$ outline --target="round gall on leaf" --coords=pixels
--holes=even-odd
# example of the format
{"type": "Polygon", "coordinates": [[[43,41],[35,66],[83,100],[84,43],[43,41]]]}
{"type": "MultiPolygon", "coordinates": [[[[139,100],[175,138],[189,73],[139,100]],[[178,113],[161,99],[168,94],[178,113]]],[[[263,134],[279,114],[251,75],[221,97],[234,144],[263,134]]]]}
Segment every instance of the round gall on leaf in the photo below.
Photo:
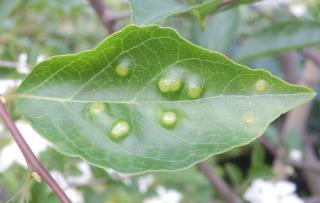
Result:
{"type": "Polygon", "coordinates": [[[254,124],[255,122],[255,118],[252,112],[246,112],[243,117],[243,123],[249,126],[254,124]]]}
{"type": "Polygon", "coordinates": [[[100,113],[104,111],[105,111],[106,107],[107,109],[107,104],[102,102],[95,102],[97,103],[93,103],[90,107],[89,110],[90,114],[95,114],[95,115],[100,113]]]}
{"type": "Polygon", "coordinates": [[[131,60],[128,58],[123,58],[123,60],[122,58],[117,66],[116,65],[115,72],[118,76],[123,77],[128,76],[128,75],[130,71],[129,67],[130,63],[131,60]]]}
{"type": "Polygon", "coordinates": [[[188,90],[188,96],[192,99],[196,99],[200,98],[200,97],[202,93],[202,88],[199,86],[195,86],[193,87],[189,87],[188,90]]]}
{"type": "Polygon", "coordinates": [[[203,89],[201,80],[199,76],[197,75],[190,75],[187,80],[187,92],[188,96],[192,99],[196,99],[200,98],[203,92],[203,89]]]}
{"type": "Polygon", "coordinates": [[[131,128],[128,122],[127,122],[123,120],[119,120],[121,121],[117,121],[113,126],[110,132],[111,139],[115,140],[119,140],[127,136],[129,133],[131,129],[131,128]]]}
{"type": "Polygon", "coordinates": [[[115,71],[118,76],[123,77],[127,76],[129,74],[129,70],[128,66],[122,65],[124,64],[120,64],[116,67],[115,71]]]}
{"type": "Polygon", "coordinates": [[[257,82],[256,80],[255,86],[255,90],[259,92],[262,92],[266,90],[268,86],[268,84],[265,80],[261,79],[260,78],[257,82]]]}
{"type": "Polygon", "coordinates": [[[161,92],[166,93],[170,91],[170,87],[171,81],[172,80],[168,79],[161,78],[158,83],[158,86],[161,92]]]}
{"type": "Polygon", "coordinates": [[[182,85],[181,81],[179,80],[173,80],[171,81],[170,90],[171,92],[175,92],[180,90],[182,85]]]}
{"type": "Polygon", "coordinates": [[[174,127],[176,125],[177,121],[177,114],[175,112],[171,111],[167,111],[163,113],[161,117],[161,124],[165,127],[169,127],[167,128],[174,127]]]}
{"type": "Polygon", "coordinates": [[[175,92],[180,90],[182,85],[181,81],[179,80],[172,79],[166,78],[161,78],[158,83],[158,86],[161,92],[166,93],[171,92],[175,92]]]}

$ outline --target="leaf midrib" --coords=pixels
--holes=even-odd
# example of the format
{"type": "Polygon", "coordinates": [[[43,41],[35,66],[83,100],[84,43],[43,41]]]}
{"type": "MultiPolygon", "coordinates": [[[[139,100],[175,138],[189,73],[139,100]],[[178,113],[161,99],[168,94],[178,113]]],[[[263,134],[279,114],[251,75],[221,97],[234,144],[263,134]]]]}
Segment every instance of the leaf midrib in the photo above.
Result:
{"type": "Polygon", "coordinates": [[[167,103],[181,103],[198,102],[204,100],[208,100],[227,97],[228,98],[245,98],[266,97],[281,96],[285,97],[292,96],[308,96],[312,97],[316,94],[311,93],[304,93],[282,94],[270,94],[248,95],[220,95],[202,98],[192,100],[192,99],[188,100],[170,101],[150,101],[128,100],[112,101],[106,100],[82,100],[76,99],[62,98],[58,98],[42,96],[32,95],[20,93],[11,94],[6,97],[8,99],[17,98],[17,99],[21,98],[39,100],[48,101],[52,101],[64,103],[86,103],[103,102],[111,104],[153,104],[162,103],[160,104],[167,103]]]}

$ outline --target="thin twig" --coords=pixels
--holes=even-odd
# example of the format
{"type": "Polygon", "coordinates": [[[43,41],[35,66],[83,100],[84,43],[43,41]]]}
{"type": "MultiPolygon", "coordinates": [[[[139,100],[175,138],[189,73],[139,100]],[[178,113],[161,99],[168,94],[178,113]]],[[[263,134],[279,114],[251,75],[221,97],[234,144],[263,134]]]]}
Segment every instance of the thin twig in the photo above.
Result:
{"type": "Polygon", "coordinates": [[[124,10],[126,11],[109,11],[108,17],[107,21],[112,22],[114,22],[115,24],[116,21],[123,20],[130,18],[131,14],[132,13],[128,10],[124,10]]]}
{"type": "Polygon", "coordinates": [[[305,49],[301,52],[305,55],[304,56],[308,58],[312,61],[320,68],[320,56],[316,53],[311,50],[307,49],[305,49]]]}
{"type": "Polygon", "coordinates": [[[52,177],[45,167],[44,167],[36,157],[29,146],[28,145],[15,125],[10,116],[6,110],[4,105],[2,101],[0,99],[0,115],[7,126],[12,135],[12,136],[16,142],[24,156],[28,165],[31,169],[33,171],[40,175],[41,178],[43,179],[56,195],[62,203],[71,203],[70,199],[67,196],[64,192],[52,177]]]}
{"type": "MultiPolygon", "coordinates": [[[[310,136],[308,135],[306,125],[309,114],[311,110],[311,102],[310,102],[296,108],[290,112],[288,114],[282,130],[282,137],[287,136],[292,132],[297,132],[303,135],[303,150],[305,155],[304,159],[313,165],[320,167],[320,162],[314,150],[314,147],[310,141],[310,136]]],[[[320,70],[312,60],[307,60],[305,64],[304,70],[298,82],[298,84],[307,86],[313,89],[316,87],[320,80],[320,70]]],[[[307,184],[312,194],[312,195],[319,196],[320,194],[320,179],[319,174],[311,170],[304,170],[303,173],[307,184]]]]}
{"type": "Polygon", "coordinates": [[[296,78],[295,71],[297,69],[295,64],[294,62],[294,58],[295,56],[293,52],[288,52],[280,54],[279,59],[281,64],[281,68],[285,79],[287,82],[294,83],[296,82],[296,78]]]}
{"type": "Polygon", "coordinates": [[[1,185],[0,186],[0,202],[3,201],[4,201],[10,198],[8,191],[1,185]]]}
{"type": "Polygon", "coordinates": [[[259,142],[264,145],[267,150],[277,159],[291,165],[300,169],[309,170],[316,172],[320,174],[320,165],[314,163],[307,160],[295,161],[288,158],[279,148],[275,146],[267,139],[263,137],[260,140],[259,138],[259,142]]]}
{"type": "MultiPolygon", "coordinates": [[[[235,4],[239,4],[243,3],[239,0],[223,0],[218,6],[217,8],[223,10],[234,5],[235,4]]],[[[259,0],[254,0],[257,1],[259,0]]]]}
{"type": "Polygon", "coordinates": [[[221,179],[218,175],[217,176],[211,168],[209,164],[205,161],[204,161],[197,164],[197,168],[205,175],[210,183],[214,189],[216,191],[229,203],[242,203],[242,201],[230,188],[224,181],[225,180],[221,179]]]}
{"type": "Polygon", "coordinates": [[[239,0],[224,0],[220,3],[219,7],[224,7],[224,6],[232,4],[237,2],[239,0]]]}
{"type": "Polygon", "coordinates": [[[129,11],[113,12],[109,10],[107,6],[103,0],[89,0],[90,4],[93,8],[100,20],[109,33],[112,33],[116,31],[115,28],[115,23],[119,20],[125,19],[131,16],[129,11]]]}

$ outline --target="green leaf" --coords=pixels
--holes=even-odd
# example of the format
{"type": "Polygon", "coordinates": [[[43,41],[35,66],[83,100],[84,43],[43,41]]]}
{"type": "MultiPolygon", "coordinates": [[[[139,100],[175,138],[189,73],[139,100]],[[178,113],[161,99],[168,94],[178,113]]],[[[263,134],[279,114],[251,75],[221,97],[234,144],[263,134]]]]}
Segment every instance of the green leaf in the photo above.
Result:
{"type": "Polygon", "coordinates": [[[1,67],[0,65],[0,79],[8,78],[12,75],[16,73],[15,69],[11,68],[1,67]]]}
{"type": "Polygon", "coordinates": [[[227,173],[231,181],[233,186],[236,187],[240,185],[243,180],[243,174],[240,168],[240,167],[235,164],[229,163],[227,163],[225,167],[227,173]]]}
{"type": "Polygon", "coordinates": [[[236,60],[242,62],[251,60],[262,56],[273,55],[286,51],[294,50],[309,46],[318,45],[320,44],[320,23],[316,22],[306,21],[296,21],[292,22],[281,23],[267,28],[249,37],[241,44],[239,49],[237,53],[236,60]]]}
{"type": "Polygon", "coordinates": [[[25,75],[22,74],[17,72],[17,70],[13,68],[1,67],[0,65],[0,79],[20,79],[24,77],[25,75]]]}
{"type": "Polygon", "coordinates": [[[216,1],[212,1],[205,4],[202,4],[198,6],[193,9],[192,8],[192,12],[198,21],[202,30],[205,29],[207,22],[206,23],[208,15],[223,1],[221,0],[214,0],[216,1]]]}
{"type": "Polygon", "coordinates": [[[260,145],[254,145],[253,148],[251,155],[251,165],[254,166],[258,166],[263,165],[265,160],[266,154],[264,148],[260,145]]]}
{"type": "Polygon", "coordinates": [[[1,0],[0,3],[0,33],[2,30],[3,22],[10,14],[14,9],[21,1],[22,0],[1,0]]]}
{"type": "Polygon", "coordinates": [[[248,173],[247,181],[251,181],[258,178],[269,178],[274,177],[273,171],[271,166],[266,163],[265,162],[266,154],[264,148],[261,146],[263,145],[254,145],[251,154],[251,164],[248,173]]]}
{"type": "Polygon", "coordinates": [[[238,23],[239,17],[239,12],[237,8],[231,9],[217,14],[209,17],[207,21],[207,25],[203,31],[201,31],[198,25],[194,25],[194,29],[193,39],[196,43],[205,48],[216,51],[226,53],[229,49],[232,42],[235,38],[237,34],[238,23]],[[224,22],[223,26],[221,26],[221,22],[225,20],[225,19],[229,19],[224,22]]]}
{"type": "Polygon", "coordinates": [[[42,136],[54,144],[58,150],[68,155],[80,157],[97,166],[104,167],[111,167],[121,172],[130,173],[139,173],[148,171],[173,170],[185,168],[211,156],[248,143],[260,136],[270,123],[281,114],[313,98],[315,94],[307,88],[288,84],[263,70],[252,70],[236,63],[224,56],[198,47],[185,40],[172,29],[155,26],[138,27],[131,25],[109,37],[94,49],[74,54],[54,57],[37,65],[15,93],[6,99],[13,99],[23,115],[42,136]]]}
{"type": "Polygon", "coordinates": [[[192,9],[202,4],[206,5],[207,4],[216,0],[189,0],[191,1],[183,0],[174,1],[172,0],[163,0],[159,1],[149,0],[131,0],[132,18],[132,20],[134,24],[143,25],[152,23],[158,21],[167,17],[171,15],[184,12],[192,9]]]}
{"type": "Polygon", "coordinates": [[[243,4],[251,3],[257,0],[243,0],[225,3],[221,3],[223,0],[163,0],[159,1],[149,0],[131,0],[132,18],[133,24],[144,25],[153,23],[170,16],[177,14],[183,13],[191,10],[199,21],[201,26],[203,27],[205,23],[205,18],[210,14],[234,7],[243,4]]]}

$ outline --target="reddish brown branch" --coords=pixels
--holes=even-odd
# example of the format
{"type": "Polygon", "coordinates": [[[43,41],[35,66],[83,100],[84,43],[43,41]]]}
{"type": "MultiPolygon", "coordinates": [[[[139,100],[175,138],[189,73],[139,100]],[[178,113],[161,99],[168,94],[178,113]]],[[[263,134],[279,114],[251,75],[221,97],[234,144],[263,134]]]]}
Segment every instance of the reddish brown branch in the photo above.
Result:
{"type": "Polygon", "coordinates": [[[238,2],[238,0],[224,0],[217,6],[220,8],[226,7],[233,4],[238,2]]]}
{"type": "Polygon", "coordinates": [[[320,174],[320,165],[314,163],[307,160],[295,161],[288,158],[285,153],[282,152],[279,148],[275,146],[267,139],[263,137],[258,141],[262,144],[263,144],[266,149],[277,159],[293,166],[300,169],[309,170],[320,174]]]}
{"type": "Polygon", "coordinates": [[[40,175],[41,178],[43,179],[56,195],[62,203],[71,203],[71,202],[64,192],[59,186],[56,182],[51,176],[47,170],[40,162],[36,157],[24,139],[12,120],[9,115],[5,108],[4,104],[0,100],[0,115],[8,128],[24,156],[28,165],[31,169],[33,171],[40,175]]]}
{"type": "Polygon", "coordinates": [[[285,80],[291,83],[295,83],[296,81],[296,77],[295,73],[296,67],[294,61],[294,57],[295,57],[293,52],[288,52],[286,53],[282,53],[279,58],[281,65],[281,67],[284,77],[285,80]]]}
{"type": "Polygon", "coordinates": [[[204,161],[197,164],[197,168],[206,176],[211,185],[214,189],[216,191],[227,201],[225,202],[234,203],[242,203],[242,201],[229,187],[219,176],[214,173],[209,164],[205,161],[204,161]]]}
{"type": "Polygon", "coordinates": [[[119,20],[125,19],[131,16],[129,11],[113,12],[109,10],[103,0],[89,0],[90,4],[96,13],[102,23],[109,33],[112,33],[116,31],[115,28],[115,23],[119,20]]]}
{"type": "MultiPolygon", "coordinates": [[[[218,6],[217,8],[222,10],[232,7],[234,5],[240,4],[243,3],[239,0],[223,0],[218,6]]],[[[255,0],[253,1],[257,1],[259,0],[255,0]]]]}
{"type": "MultiPolygon", "coordinates": [[[[311,101],[295,109],[288,113],[286,120],[284,124],[282,132],[283,136],[288,136],[292,131],[303,135],[303,147],[306,163],[311,164],[314,166],[320,167],[320,163],[318,159],[314,150],[314,147],[310,141],[310,137],[307,132],[306,125],[307,119],[311,109],[311,101]]],[[[312,60],[307,60],[304,69],[303,73],[300,78],[298,83],[301,85],[304,85],[314,89],[320,81],[320,70],[312,60]]],[[[316,196],[320,196],[320,178],[318,173],[312,170],[304,170],[303,173],[308,186],[312,194],[316,196]]],[[[301,164],[306,167],[308,166],[306,165],[301,164]]]]}
{"type": "Polygon", "coordinates": [[[317,54],[317,53],[307,49],[303,50],[303,52],[304,56],[311,60],[314,64],[316,64],[317,67],[320,68],[320,55],[317,54]]]}

